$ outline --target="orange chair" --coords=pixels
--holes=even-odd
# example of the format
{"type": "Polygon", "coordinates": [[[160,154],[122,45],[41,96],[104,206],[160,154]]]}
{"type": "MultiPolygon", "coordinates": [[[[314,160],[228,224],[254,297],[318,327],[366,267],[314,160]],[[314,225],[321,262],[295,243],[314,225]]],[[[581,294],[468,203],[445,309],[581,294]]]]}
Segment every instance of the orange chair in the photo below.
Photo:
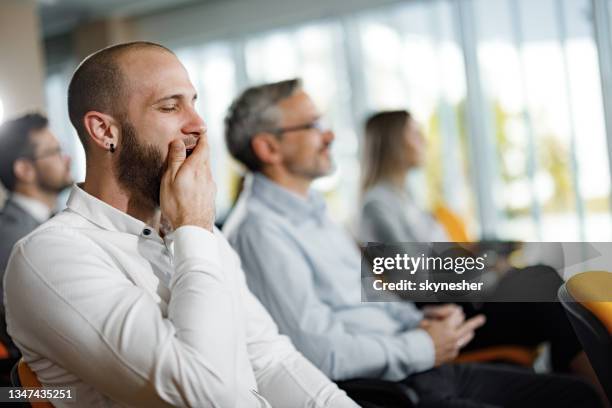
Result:
{"type": "Polygon", "coordinates": [[[10,354],[7,348],[4,344],[0,342],[0,359],[6,359],[10,358],[10,354]]]}
{"type": "MultiPolygon", "coordinates": [[[[539,353],[537,348],[514,345],[500,345],[467,352],[462,352],[454,362],[460,363],[471,362],[489,362],[494,361],[514,363],[523,366],[532,367],[539,353]]],[[[444,229],[451,241],[456,242],[471,242],[466,226],[461,217],[443,204],[438,204],[433,211],[433,216],[444,229]]]]}
{"type": "Polygon", "coordinates": [[[527,367],[532,367],[539,353],[538,349],[523,346],[513,345],[502,345],[500,346],[493,346],[471,351],[463,352],[455,359],[455,363],[482,362],[493,362],[491,361],[507,362],[527,367]]]}
{"type": "Polygon", "coordinates": [[[433,216],[444,229],[451,241],[456,242],[470,242],[470,240],[466,225],[461,218],[449,208],[442,204],[438,204],[433,211],[433,216]]]}
{"type": "MultiPolygon", "coordinates": [[[[11,381],[14,386],[27,388],[31,387],[36,388],[42,388],[42,386],[35,374],[22,358],[13,368],[11,375],[11,381]]],[[[29,403],[32,408],[53,408],[53,405],[47,401],[42,402],[40,401],[30,401],[29,403]]]]}

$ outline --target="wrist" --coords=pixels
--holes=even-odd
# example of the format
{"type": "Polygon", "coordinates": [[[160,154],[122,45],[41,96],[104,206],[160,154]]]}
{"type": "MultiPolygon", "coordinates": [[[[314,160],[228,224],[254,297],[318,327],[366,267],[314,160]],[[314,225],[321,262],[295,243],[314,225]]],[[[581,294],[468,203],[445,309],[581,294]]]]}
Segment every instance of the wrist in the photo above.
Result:
{"type": "Polygon", "coordinates": [[[176,226],[175,229],[186,226],[193,226],[203,228],[211,232],[212,232],[215,224],[211,221],[202,219],[187,217],[186,218],[182,218],[176,222],[176,226]]]}

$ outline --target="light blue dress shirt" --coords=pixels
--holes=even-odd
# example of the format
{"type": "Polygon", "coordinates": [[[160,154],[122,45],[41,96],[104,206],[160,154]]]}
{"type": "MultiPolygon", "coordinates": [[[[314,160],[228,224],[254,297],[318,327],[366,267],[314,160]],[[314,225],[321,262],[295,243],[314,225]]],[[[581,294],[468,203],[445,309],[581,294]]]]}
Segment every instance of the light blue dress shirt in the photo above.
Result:
{"type": "Polygon", "coordinates": [[[417,326],[423,315],[411,303],[387,302],[361,302],[360,252],[357,245],[343,229],[328,218],[324,201],[320,194],[311,190],[307,199],[289,191],[260,174],[248,176],[243,194],[223,230],[241,258],[249,287],[267,309],[278,325],[280,332],[289,336],[300,351],[333,380],[357,378],[381,378],[391,380],[400,380],[411,374],[431,368],[435,359],[433,342],[428,334],[417,326]]]}

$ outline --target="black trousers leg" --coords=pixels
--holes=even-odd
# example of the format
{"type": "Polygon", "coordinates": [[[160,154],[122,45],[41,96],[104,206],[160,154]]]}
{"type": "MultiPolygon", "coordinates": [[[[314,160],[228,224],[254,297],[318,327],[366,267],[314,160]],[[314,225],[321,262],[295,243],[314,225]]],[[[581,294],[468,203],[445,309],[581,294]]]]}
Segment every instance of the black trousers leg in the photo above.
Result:
{"type": "Polygon", "coordinates": [[[490,408],[494,407],[523,408],[539,408],[544,407],[567,408],[580,407],[578,408],[602,407],[596,391],[584,381],[563,375],[549,375],[535,374],[527,370],[515,367],[497,365],[475,364],[452,364],[439,367],[412,376],[403,381],[415,389],[420,399],[420,407],[426,408],[443,407],[490,408]]]}
{"type": "MultiPolygon", "coordinates": [[[[489,302],[477,307],[469,303],[462,304],[467,317],[480,313],[484,314],[487,318],[486,324],[477,330],[474,340],[468,344],[464,350],[472,350],[495,345],[512,345],[535,346],[543,342],[550,342],[551,348],[551,357],[553,370],[557,372],[567,372],[571,361],[582,349],[582,348],[562,307],[559,302],[489,302]]],[[[538,269],[542,278],[539,282],[539,291],[548,292],[555,298],[562,281],[554,269],[541,265],[537,265],[526,269],[538,269]]],[[[509,271],[499,284],[499,291],[518,291],[525,290],[523,283],[514,271],[509,271]]]]}

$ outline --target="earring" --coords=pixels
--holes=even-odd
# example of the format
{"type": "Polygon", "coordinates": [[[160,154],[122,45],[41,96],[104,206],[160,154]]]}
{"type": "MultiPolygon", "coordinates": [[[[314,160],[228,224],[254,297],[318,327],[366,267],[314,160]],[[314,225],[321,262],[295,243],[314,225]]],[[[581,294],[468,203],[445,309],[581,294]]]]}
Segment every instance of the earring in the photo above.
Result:
{"type": "Polygon", "coordinates": [[[114,144],[111,143],[110,146],[110,152],[113,153],[115,152],[115,148],[114,144]]]}

